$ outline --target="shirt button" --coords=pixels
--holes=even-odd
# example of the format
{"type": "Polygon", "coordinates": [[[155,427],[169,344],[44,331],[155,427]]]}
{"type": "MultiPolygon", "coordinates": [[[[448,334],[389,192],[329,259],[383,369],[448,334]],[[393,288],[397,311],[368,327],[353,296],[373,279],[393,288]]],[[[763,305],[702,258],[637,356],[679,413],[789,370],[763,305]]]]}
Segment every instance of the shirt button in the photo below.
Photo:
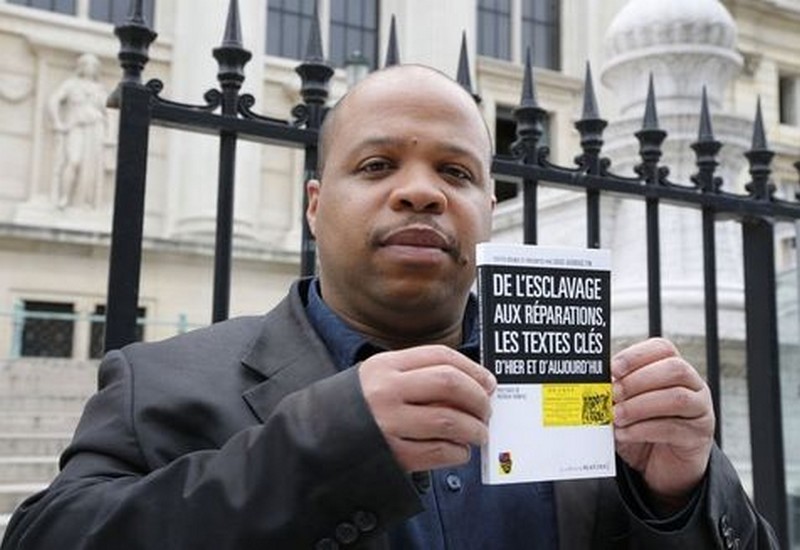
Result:
{"type": "Polygon", "coordinates": [[[462,488],[462,482],[459,476],[452,473],[447,475],[445,479],[448,489],[453,492],[459,492],[462,488]]]}
{"type": "Polygon", "coordinates": [[[335,529],[335,536],[337,541],[343,544],[347,545],[351,544],[357,540],[359,536],[359,532],[353,524],[346,522],[341,522],[335,529]]]}
{"type": "Polygon", "coordinates": [[[370,512],[362,511],[356,511],[353,516],[353,522],[360,531],[364,533],[370,532],[376,528],[378,523],[376,515],[370,512]]]}
{"type": "Polygon", "coordinates": [[[320,540],[315,544],[315,550],[339,550],[339,544],[332,539],[328,538],[324,538],[320,540]]]}

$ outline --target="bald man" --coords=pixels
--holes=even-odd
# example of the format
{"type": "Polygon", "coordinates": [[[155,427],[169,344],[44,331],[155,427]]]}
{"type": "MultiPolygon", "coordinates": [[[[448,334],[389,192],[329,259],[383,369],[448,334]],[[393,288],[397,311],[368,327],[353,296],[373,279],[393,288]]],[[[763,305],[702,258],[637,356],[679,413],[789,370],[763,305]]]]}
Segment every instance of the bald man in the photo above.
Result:
{"type": "Polygon", "coordinates": [[[142,549],[359,548],[436,549],[735,548],[769,548],[773,540],[769,526],[755,513],[728,461],[712,443],[714,421],[708,387],[667,340],[649,340],[621,352],[613,359],[618,479],[494,486],[481,486],[476,447],[486,440],[494,377],[479,365],[475,299],[469,292],[475,275],[475,244],[490,239],[494,195],[490,175],[491,141],[474,100],[449,78],[427,67],[402,66],[375,73],[350,92],[328,116],[321,134],[320,179],[308,182],[308,220],[319,246],[320,276],[295,282],[284,301],[265,316],[235,319],[159,343],[137,344],[109,353],[100,369],[100,390],[88,404],[73,441],[62,457],[62,471],[49,489],[26,502],[13,517],[3,549],[142,549]]]}

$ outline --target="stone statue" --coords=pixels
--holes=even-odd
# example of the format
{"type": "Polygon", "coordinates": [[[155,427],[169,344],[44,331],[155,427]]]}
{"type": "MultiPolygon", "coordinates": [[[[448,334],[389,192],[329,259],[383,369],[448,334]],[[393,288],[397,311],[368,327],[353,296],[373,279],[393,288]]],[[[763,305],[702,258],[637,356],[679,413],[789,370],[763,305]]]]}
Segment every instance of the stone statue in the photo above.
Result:
{"type": "Polygon", "coordinates": [[[105,104],[107,93],[98,80],[99,76],[100,62],[93,54],[83,54],[78,58],[75,73],[58,87],[49,100],[48,109],[56,136],[56,156],[54,178],[54,199],[58,207],[77,206],[92,208],[97,207],[104,179],[103,166],[103,148],[106,120],[105,104]]]}

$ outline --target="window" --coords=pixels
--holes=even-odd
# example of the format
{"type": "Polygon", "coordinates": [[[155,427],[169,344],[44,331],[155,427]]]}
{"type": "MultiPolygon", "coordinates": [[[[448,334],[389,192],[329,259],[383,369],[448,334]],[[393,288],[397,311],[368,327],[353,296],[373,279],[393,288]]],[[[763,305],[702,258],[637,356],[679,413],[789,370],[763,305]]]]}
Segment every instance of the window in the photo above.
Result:
{"type": "Polygon", "coordinates": [[[800,126],[800,75],[781,75],[779,79],[779,119],[781,124],[800,126]]]}
{"type": "Polygon", "coordinates": [[[295,59],[300,59],[304,57],[314,11],[314,0],[269,0],[267,18],[267,41],[266,46],[267,54],[295,59]]]}
{"type": "MultiPolygon", "coordinates": [[[[89,7],[89,17],[94,20],[108,22],[116,25],[124,22],[128,15],[129,11],[129,2],[132,0],[91,0],[89,7]]],[[[145,0],[143,3],[143,14],[145,19],[151,27],[153,26],[154,8],[154,0],[145,0]]]]}
{"type": "Polygon", "coordinates": [[[478,7],[478,54],[500,59],[511,60],[511,0],[479,0],[478,7]]]}
{"type": "MultiPolygon", "coordinates": [[[[53,12],[74,15],[80,18],[88,18],[93,20],[117,24],[123,23],[129,12],[129,0],[6,0],[10,3],[53,12]]],[[[152,28],[154,19],[154,0],[144,0],[143,5],[144,15],[147,22],[152,28]]]]}
{"type": "MultiPolygon", "coordinates": [[[[104,353],[105,325],[105,321],[98,319],[92,319],[90,324],[89,343],[89,357],[93,359],[102,358],[104,353]]],[[[137,316],[138,320],[135,331],[135,341],[143,341],[144,337],[144,326],[141,320],[146,316],[146,308],[139,307],[137,310],[137,316]]],[[[106,310],[105,305],[96,305],[92,316],[104,316],[106,310]]]]}
{"type": "Polygon", "coordinates": [[[479,55],[508,60],[518,63],[523,63],[527,47],[531,48],[533,65],[556,70],[560,70],[560,0],[478,0],[478,51],[479,55]]]}
{"type": "Polygon", "coordinates": [[[376,0],[333,0],[330,4],[330,43],[329,56],[331,64],[337,67],[343,67],[349,56],[356,54],[362,54],[368,61],[371,69],[375,69],[377,65],[378,49],[377,39],[378,31],[378,13],[376,0]]]}
{"type": "MultiPolygon", "coordinates": [[[[323,50],[333,66],[342,68],[349,57],[359,54],[367,59],[371,68],[376,68],[378,59],[378,0],[320,0],[321,28],[329,28],[328,44],[323,46],[323,50]],[[325,13],[329,18],[325,19],[325,13]]],[[[266,54],[300,60],[305,56],[310,29],[314,14],[314,0],[269,0],[267,16],[266,54]]]]}
{"type": "Polygon", "coordinates": [[[559,2],[555,0],[528,0],[523,2],[521,38],[523,53],[530,47],[531,49],[533,65],[556,70],[560,70],[559,39],[559,2]]]}
{"type": "Polygon", "coordinates": [[[29,301],[25,301],[20,355],[28,357],[57,357],[68,358],[72,356],[73,346],[74,318],[74,307],[72,303],[29,301]]]}
{"type": "Polygon", "coordinates": [[[53,12],[68,14],[76,14],[76,0],[6,0],[10,3],[53,12]]]}
{"type": "MultiPolygon", "coordinates": [[[[511,156],[511,147],[517,138],[516,133],[516,122],[513,115],[513,107],[502,107],[498,106],[496,113],[495,126],[495,150],[499,156],[511,156]]],[[[515,180],[504,180],[497,178],[495,180],[495,191],[498,202],[510,200],[518,196],[520,192],[520,186],[515,180]]],[[[539,146],[545,146],[549,145],[550,122],[548,117],[543,122],[543,134],[539,141],[539,146]]]]}

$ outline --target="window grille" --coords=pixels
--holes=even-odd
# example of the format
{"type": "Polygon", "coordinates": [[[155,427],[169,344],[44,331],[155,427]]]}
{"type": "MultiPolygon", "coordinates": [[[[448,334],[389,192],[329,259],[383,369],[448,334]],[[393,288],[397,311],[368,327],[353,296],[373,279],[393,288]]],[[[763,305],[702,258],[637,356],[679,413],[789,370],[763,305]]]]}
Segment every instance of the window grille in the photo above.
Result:
{"type": "Polygon", "coordinates": [[[28,357],[53,357],[68,358],[72,356],[73,350],[74,316],[74,305],[70,303],[34,301],[24,301],[24,319],[21,349],[21,355],[28,357]]]}

